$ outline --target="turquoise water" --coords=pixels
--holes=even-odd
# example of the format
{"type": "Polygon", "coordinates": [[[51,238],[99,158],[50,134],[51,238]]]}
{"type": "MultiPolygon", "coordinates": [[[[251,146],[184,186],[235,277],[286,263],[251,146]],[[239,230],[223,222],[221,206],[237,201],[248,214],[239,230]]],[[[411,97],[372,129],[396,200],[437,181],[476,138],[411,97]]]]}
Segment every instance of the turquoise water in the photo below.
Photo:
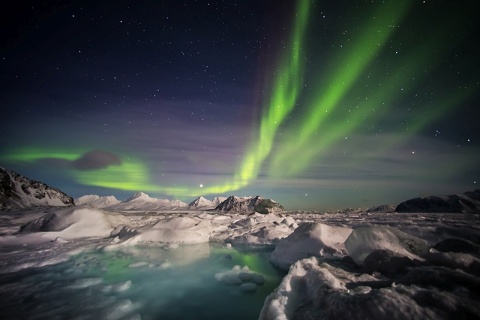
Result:
{"type": "Polygon", "coordinates": [[[66,262],[52,266],[0,275],[0,311],[5,318],[40,319],[201,319],[257,319],[265,298],[280,282],[284,274],[272,266],[268,260],[272,248],[258,247],[227,248],[214,244],[183,245],[177,248],[139,247],[128,247],[121,249],[88,251],[73,257],[66,262]],[[248,267],[250,272],[263,276],[264,283],[256,286],[250,285],[251,292],[243,292],[239,284],[227,284],[218,280],[219,275],[230,272],[235,266],[248,267]]]}

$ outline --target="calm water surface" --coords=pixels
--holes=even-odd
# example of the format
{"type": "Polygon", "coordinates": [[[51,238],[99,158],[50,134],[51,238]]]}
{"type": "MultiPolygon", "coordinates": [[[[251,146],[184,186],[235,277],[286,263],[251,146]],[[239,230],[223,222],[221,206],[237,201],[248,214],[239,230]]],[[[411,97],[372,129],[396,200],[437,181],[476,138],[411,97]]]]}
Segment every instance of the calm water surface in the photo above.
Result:
{"type": "Polygon", "coordinates": [[[265,298],[280,282],[285,273],[274,268],[268,261],[272,247],[253,247],[227,248],[218,244],[200,244],[196,245],[184,245],[177,248],[141,247],[128,247],[110,250],[96,250],[82,253],[61,264],[0,275],[0,319],[253,319],[257,319],[265,298]],[[253,292],[243,292],[239,284],[226,284],[217,280],[215,275],[224,274],[236,266],[248,267],[250,271],[262,275],[265,281],[263,285],[258,285],[253,292]]]}

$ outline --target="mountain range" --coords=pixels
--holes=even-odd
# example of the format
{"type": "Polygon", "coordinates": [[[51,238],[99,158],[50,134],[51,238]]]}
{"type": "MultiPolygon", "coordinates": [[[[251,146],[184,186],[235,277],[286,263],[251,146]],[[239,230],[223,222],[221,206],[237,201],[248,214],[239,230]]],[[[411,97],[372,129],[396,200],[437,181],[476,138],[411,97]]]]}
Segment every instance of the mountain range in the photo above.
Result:
{"type": "MultiPolygon", "coordinates": [[[[259,196],[249,197],[239,197],[233,195],[229,197],[215,197],[212,201],[201,196],[188,204],[178,200],[171,200],[154,198],[143,192],[138,192],[126,200],[121,201],[112,196],[85,195],[75,200],[65,193],[44,183],[30,179],[10,170],[0,167],[0,210],[48,206],[72,206],[87,205],[98,208],[104,208],[108,210],[129,211],[127,210],[146,211],[171,210],[213,210],[231,212],[253,212],[266,213],[285,210],[278,202],[271,199],[266,199],[259,196]]],[[[480,213],[480,190],[460,194],[441,196],[432,196],[411,199],[403,202],[396,206],[383,205],[369,209],[368,212],[403,212],[476,213],[480,213]]]]}

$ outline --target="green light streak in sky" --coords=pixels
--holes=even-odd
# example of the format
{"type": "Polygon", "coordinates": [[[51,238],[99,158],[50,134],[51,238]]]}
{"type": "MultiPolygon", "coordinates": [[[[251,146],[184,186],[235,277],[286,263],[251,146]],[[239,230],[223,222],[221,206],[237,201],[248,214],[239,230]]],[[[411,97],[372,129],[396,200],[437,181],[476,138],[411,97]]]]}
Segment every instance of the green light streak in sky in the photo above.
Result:
{"type": "MultiPolygon", "coordinates": [[[[366,97],[360,102],[356,103],[356,108],[351,107],[351,112],[332,110],[329,118],[338,118],[320,129],[320,135],[310,133],[301,148],[308,148],[308,152],[303,153],[301,158],[295,153],[285,151],[274,158],[269,172],[270,176],[294,175],[301,172],[318,156],[333,144],[343,139],[356,129],[373,124],[380,120],[391,111],[392,106],[399,104],[404,97],[414,95],[414,91],[427,77],[429,73],[424,71],[420,66],[429,65],[431,69],[442,62],[443,54],[431,49],[436,47],[442,40],[438,36],[431,38],[428,42],[421,44],[398,61],[388,75],[385,75],[383,68],[377,71],[373,70],[370,78],[381,80],[381,85],[371,93],[363,94],[364,86],[357,86],[355,92],[348,95],[366,97]]],[[[406,139],[417,133],[427,125],[441,118],[450,110],[473,92],[468,92],[464,90],[461,94],[457,94],[453,97],[447,97],[437,99],[444,102],[432,112],[424,115],[415,115],[412,126],[407,134],[401,135],[406,139]]],[[[289,141],[281,145],[291,147],[300,146],[298,137],[292,135],[289,141]]],[[[388,146],[374,146],[379,150],[386,151],[392,144],[396,144],[400,142],[391,140],[388,146]]],[[[354,104],[346,97],[341,98],[338,105],[350,105],[354,104]]],[[[302,123],[308,125],[307,120],[302,123]]]]}
{"type": "Polygon", "coordinates": [[[12,150],[3,157],[4,160],[9,161],[18,161],[31,162],[36,161],[40,159],[59,159],[72,161],[77,159],[78,155],[88,150],[79,149],[75,150],[50,150],[47,148],[32,147],[30,148],[25,148],[12,150]]]}
{"type": "Polygon", "coordinates": [[[279,65],[278,76],[274,81],[270,100],[260,122],[259,137],[253,141],[247,149],[245,158],[240,167],[239,171],[236,175],[235,181],[240,181],[247,184],[257,177],[262,164],[271,151],[275,137],[278,128],[286,118],[293,108],[303,85],[303,65],[301,57],[301,51],[303,46],[303,42],[308,20],[308,12],[312,1],[299,1],[297,11],[295,22],[292,28],[293,32],[289,49],[282,58],[279,65]]]}
{"type": "MultiPolygon", "coordinates": [[[[290,45],[280,60],[277,73],[272,89],[269,101],[261,120],[258,137],[247,146],[245,157],[232,178],[220,184],[201,187],[171,187],[154,184],[150,181],[148,168],[142,162],[131,157],[121,157],[121,164],[93,171],[82,171],[72,170],[72,173],[78,183],[95,186],[123,190],[146,191],[153,191],[178,196],[189,196],[201,194],[219,194],[237,190],[248,185],[258,176],[262,164],[271,151],[278,128],[294,107],[302,86],[303,66],[302,52],[304,37],[308,22],[308,14],[312,2],[307,0],[297,2],[297,8],[290,41],[290,45]]],[[[33,161],[50,158],[73,161],[81,156],[86,150],[69,151],[26,149],[15,152],[11,155],[10,160],[14,159],[22,161],[33,161]]]]}
{"type": "MultiPolygon", "coordinates": [[[[396,1],[392,3],[384,3],[376,8],[375,12],[365,26],[361,28],[362,32],[355,37],[351,45],[344,49],[344,54],[331,64],[332,68],[328,73],[326,79],[331,79],[326,86],[320,87],[318,91],[323,93],[314,97],[312,102],[307,103],[309,110],[305,113],[306,117],[302,120],[296,135],[290,139],[281,143],[279,152],[275,154],[272,161],[271,174],[290,175],[302,171],[314,155],[304,152],[312,147],[311,140],[321,125],[346,94],[363,72],[385,45],[395,30],[392,26],[396,26],[410,8],[412,1],[396,1]],[[301,154],[300,159],[291,160],[291,156],[301,154]]],[[[331,141],[337,134],[330,129],[331,141]]],[[[324,146],[315,147],[321,150],[324,146]]],[[[323,144],[329,144],[326,140],[323,144]]],[[[322,131],[322,140],[324,134],[322,131]]]]}
{"type": "MultiPolygon", "coordinates": [[[[232,176],[221,183],[202,186],[163,186],[161,181],[152,181],[150,171],[143,160],[120,154],[121,163],[97,170],[81,171],[67,166],[67,171],[79,184],[129,191],[149,191],[178,196],[193,196],[213,194],[222,194],[240,189],[248,185],[257,178],[266,159],[270,156],[269,176],[291,176],[301,173],[329,148],[356,130],[361,130],[379,121],[404,99],[414,93],[452,46],[446,45],[441,33],[436,28],[427,40],[422,39],[411,46],[410,52],[398,58],[389,74],[385,74],[385,68],[377,67],[373,62],[385,49],[388,42],[395,33],[396,27],[409,10],[414,1],[389,1],[379,4],[344,48],[335,49],[331,61],[326,61],[327,68],[318,78],[318,89],[302,96],[303,106],[297,106],[303,87],[305,52],[305,36],[313,0],[298,0],[295,17],[287,48],[280,57],[276,67],[276,73],[259,122],[258,135],[247,145],[243,159],[232,176]],[[286,127],[281,140],[277,141],[279,129],[295,108],[303,115],[295,127],[286,127]],[[363,82],[370,85],[375,84],[371,79],[375,79],[380,86],[367,92],[363,82]],[[272,154],[274,142],[278,143],[276,152],[272,154]],[[428,73],[423,69],[425,65],[429,65],[428,73]],[[366,79],[367,70],[371,77],[366,79]],[[353,99],[363,97],[360,101],[353,99]]],[[[436,112],[421,114],[415,113],[406,133],[400,136],[406,140],[446,114],[476,90],[473,85],[463,90],[454,90],[437,99],[436,112]]],[[[64,149],[26,148],[13,150],[2,158],[6,161],[34,162],[41,160],[55,159],[67,162],[77,160],[90,149],[64,149]]],[[[380,154],[401,141],[389,141],[388,145],[374,146],[380,154]]]]}

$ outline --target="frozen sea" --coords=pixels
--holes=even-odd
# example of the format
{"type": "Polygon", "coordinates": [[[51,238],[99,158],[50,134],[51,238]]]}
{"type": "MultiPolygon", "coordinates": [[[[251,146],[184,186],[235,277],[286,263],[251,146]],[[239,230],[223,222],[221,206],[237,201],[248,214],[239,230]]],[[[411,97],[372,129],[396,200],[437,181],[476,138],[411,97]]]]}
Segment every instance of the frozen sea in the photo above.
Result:
{"type": "Polygon", "coordinates": [[[427,214],[371,213],[356,209],[332,213],[288,212],[265,214],[216,213],[199,211],[183,212],[114,212],[83,206],[63,209],[53,208],[0,212],[0,319],[281,319],[480,319],[480,214],[427,214]]]}
{"type": "Polygon", "coordinates": [[[265,297],[274,290],[286,273],[272,266],[269,262],[270,247],[257,247],[227,248],[221,245],[205,243],[199,244],[181,245],[173,248],[143,247],[138,246],[112,250],[89,250],[73,256],[65,262],[33,269],[25,269],[15,272],[0,275],[0,302],[1,318],[6,319],[256,319],[262,309],[265,297]],[[238,283],[225,283],[216,279],[225,274],[236,274],[235,269],[239,269],[239,273],[261,275],[262,283],[258,284],[248,281],[251,285],[245,289],[238,283]]]}

